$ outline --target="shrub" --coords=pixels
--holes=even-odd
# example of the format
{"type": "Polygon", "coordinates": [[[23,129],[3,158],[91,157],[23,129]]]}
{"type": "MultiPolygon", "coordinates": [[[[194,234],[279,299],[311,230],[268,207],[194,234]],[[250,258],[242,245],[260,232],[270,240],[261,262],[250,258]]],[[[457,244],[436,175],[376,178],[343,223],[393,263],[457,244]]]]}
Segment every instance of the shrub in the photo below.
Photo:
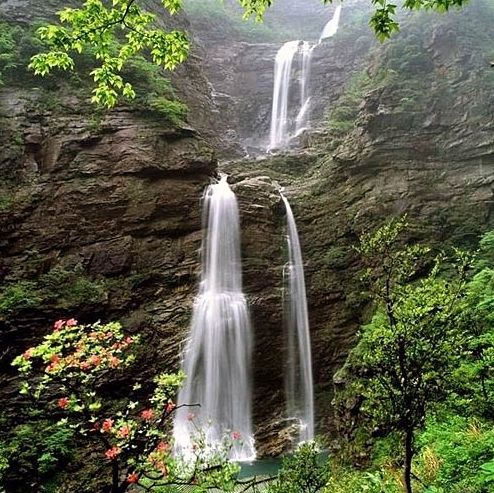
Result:
{"type": "Polygon", "coordinates": [[[429,421],[425,430],[418,438],[418,445],[422,447],[422,452],[417,461],[417,474],[427,479],[427,457],[435,456],[438,465],[435,477],[429,475],[430,484],[439,492],[450,493],[483,493],[487,491],[487,478],[481,472],[482,466],[494,457],[494,431],[492,424],[483,422],[474,418],[470,418],[454,415],[450,415],[439,419],[434,419],[429,421]]]}
{"type": "Polygon", "coordinates": [[[274,483],[268,486],[267,493],[316,493],[326,484],[328,477],[328,470],[326,461],[321,458],[320,452],[317,446],[314,442],[307,442],[301,444],[294,454],[284,459],[280,470],[274,483]]]}
{"type": "Polygon", "coordinates": [[[11,434],[10,439],[4,440],[0,448],[0,484],[6,484],[12,490],[21,491],[26,486],[26,482],[30,480],[30,485],[33,490],[44,491],[43,484],[52,477],[53,473],[72,456],[72,449],[74,432],[64,423],[56,423],[46,420],[39,420],[17,426],[11,434]]]}
{"type": "MultiPolygon", "coordinates": [[[[164,486],[176,484],[197,484],[197,491],[218,487],[231,491],[238,470],[237,465],[227,462],[227,451],[232,442],[226,439],[224,445],[213,453],[207,451],[204,435],[199,432],[195,440],[196,447],[186,462],[172,455],[172,447],[165,429],[176,407],[172,398],[184,378],[184,374],[159,374],[154,379],[155,388],[147,403],[129,399],[118,411],[109,408],[101,391],[101,384],[108,380],[109,372],[119,372],[130,366],[134,360],[133,348],[139,342],[138,337],[125,336],[119,323],[80,325],[75,319],[55,321],[53,332],[46,335],[39,345],[29,348],[11,363],[19,370],[22,380],[20,393],[29,396],[36,412],[51,415],[57,413],[61,416],[57,423],[74,431],[83,440],[90,444],[92,451],[108,464],[108,488],[113,493],[124,493],[131,485],[140,484],[148,491],[164,486]]],[[[45,468],[55,465],[49,447],[44,454],[37,453],[37,460],[43,462],[45,468]]],[[[128,394],[136,393],[141,386],[135,385],[128,389],[128,394]]]]}
{"type": "Polygon", "coordinates": [[[25,281],[19,281],[19,282],[6,286],[0,294],[0,314],[7,314],[20,309],[31,308],[39,305],[42,300],[37,291],[35,282],[25,281]]]}

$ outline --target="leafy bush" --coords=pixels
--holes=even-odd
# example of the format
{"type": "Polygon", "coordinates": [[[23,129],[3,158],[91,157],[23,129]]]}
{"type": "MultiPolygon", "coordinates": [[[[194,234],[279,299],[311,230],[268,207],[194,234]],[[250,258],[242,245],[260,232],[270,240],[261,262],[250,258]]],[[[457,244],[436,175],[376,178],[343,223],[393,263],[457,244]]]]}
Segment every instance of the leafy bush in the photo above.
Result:
{"type": "Polygon", "coordinates": [[[8,485],[9,490],[21,491],[26,485],[27,477],[31,483],[30,487],[44,491],[43,485],[61,465],[71,458],[73,449],[73,438],[74,432],[65,423],[56,423],[45,420],[38,420],[17,426],[10,434],[9,438],[4,440],[0,447],[0,484],[8,485]]]}
{"type": "MultiPolygon", "coordinates": [[[[153,380],[156,387],[146,403],[130,399],[117,411],[109,408],[101,391],[101,384],[108,379],[109,372],[117,372],[128,368],[135,359],[133,349],[140,339],[125,335],[119,323],[80,325],[73,319],[55,321],[53,332],[45,336],[39,345],[29,348],[11,363],[18,369],[22,381],[20,393],[29,396],[36,412],[46,415],[59,414],[58,426],[67,427],[90,445],[92,451],[108,464],[108,491],[123,493],[132,485],[141,484],[148,491],[170,484],[197,484],[197,491],[205,491],[209,488],[220,487],[231,491],[239,467],[227,461],[229,447],[237,437],[227,438],[223,446],[212,452],[206,448],[205,435],[198,431],[190,458],[185,461],[173,454],[166,427],[176,408],[172,398],[183,380],[184,374],[159,374],[153,380]]],[[[36,462],[46,471],[55,465],[54,451],[59,449],[60,436],[51,435],[44,450],[36,450],[36,462]]],[[[129,390],[129,394],[137,392],[141,386],[136,384],[129,390]]]]}
{"type": "Polygon", "coordinates": [[[48,272],[40,277],[38,281],[27,281],[23,280],[7,284],[0,293],[0,314],[12,313],[21,309],[40,307],[44,304],[51,303],[57,307],[65,309],[101,303],[107,297],[107,290],[106,283],[102,280],[91,280],[84,272],[81,267],[77,266],[71,271],[60,266],[56,266],[48,272]]]}
{"type": "Polygon", "coordinates": [[[208,26],[208,30],[213,36],[215,32],[221,33],[223,40],[225,36],[241,41],[270,42],[282,41],[293,38],[293,33],[287,32],[286,27],[279,23],[272,23],[268,17],[263,23],[243,19],[241,9],[226,2],[219,2],[215,0],[189,0],[185,5],[185,9],[189,17],[192,21],[203,25],[208,26]]]}
{"type": "Polygon", "coordinates": [[[331,476],[323,493],[402,493],[403,489],[399,479],[399,471],[394,469],[371,471],[361,471],[353,469],[337,469],[332,471],[331,476]]]}
{"type": "Polygon", "coordinates": [[[417,475],[429,479],[429,486],[433,486],[438,493],[483,493],[489,491],[488,486],[489,477],[482,473],[482,466],[494,458],[494,429],[491,423],[482,422],[474,418],[470,418],[454,415],[450,415],[429,421],[425,430],[418,438],[417,444],[422,448],[422,452],[417,461],[417,475]],[[435,476],[424,474],[427,469],[427,454],[424,455],[424,450],[429,450],[429,459],[434,456],[438,464],[435,476]]]}
{"type": "Polygon", "coordinates": [[[183,103],[179,101],[175,100],[170,100],[165,97],[155,96],[150,96],[145,101],[148,107],[164,116],[170,123],[178,124],[185,119],[187,112],[187,106],[183,103]]]}
{"type": "Polygon", "coordinates": [[[30,308],[39,306],[42,301],[42,299],[37,291],[35,282],[25,281],[19,281],[19,282],[6,286],[0,294],[0,314],[10,313],[20,309],[30,308]]]}
{"type": "Polygon", "coordinates": [[[325,460],[321,458],[320,452],[315,442],[307,442],[300,445],[293,455],[286,457],[283,461],[282,466],[275,481],[267,489],[267,493],[316,493],[326,484],[328,477],[328,468],[325,460]]]}

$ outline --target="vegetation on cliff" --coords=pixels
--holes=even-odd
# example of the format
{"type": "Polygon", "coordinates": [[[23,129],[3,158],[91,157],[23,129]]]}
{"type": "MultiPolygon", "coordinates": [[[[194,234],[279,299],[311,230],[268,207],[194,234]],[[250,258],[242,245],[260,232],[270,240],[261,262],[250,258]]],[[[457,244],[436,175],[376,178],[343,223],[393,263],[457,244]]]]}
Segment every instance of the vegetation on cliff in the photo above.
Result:
{"type": "MultiPolygon", "coordinates": [[[[131,485],[140,484],[147,492],[173,485],[196,485],[196,491],[205,491],[210,488],[219,487],[226,491],[231,490],[238,467],[226,461],[227,453],[232,441],[242,438],[234,431],[214,453],[206,452],[205,438],[198,429],[192,458],[185,460],[172,454],[172,447],[165,426],[177,408],[172,399],[185,376],[181,374],[159,374],[154,379],[155,389],[147,402],[139,402],[138,393],[140,386],[136,384],[126,394],[134,396],[120,404],[117,409],[110,407],[100,389],[110,372],[122,372],[134,362],[133,347],[139,342],[138,337],[125,336],[119,323],[81,325],[74,319],[56,321],[52,330],[39,345],[29,348],[12,362],[21,374],[21,394],[26,396],[29,404],[23,411],[32,419],[15,432],[9,445],[0,448],[0,480],[12,489],[19,461],[24,461],[29,485],[33,491],[45,491],[46,475],[70,455],[68,441],[75,447],[74,436],[79,438],[78,447],[87,447],[109,465],[104,469],[108,479],[98,478],[103,489],[109,487],[110,493],[124,493],[131,485]],[[40,419],[51,424],[41,428],[49,433],[45,441],[41,440],[36,451],[21,449],[18,444],[25,433],[30,433],[40,419]]],[[[190,419],[195,419],[191,408],[190,419]]]]}
{"type": "MultiPolygon", "coordinates": [[[[269,493],[294,493],[302,491],[394,493],[487,493],[494,482],[494,413],[494,340],[492,333],[494,298],[494,232],[485,235],[475,256],[456,250],[451,257],[422,245],[403,245],[399,238],[407,223],[396,219],[362,238],[357,250],[366,260],[362,281],[375,313],[361,330],[357,344],[336,379],[345,383],[336,394],[337,407],[348,430],[332,448],[329,461],[322,460],[314,444],[303,445],[284,465],[268,487],[269,493]]],[[[182,377],[176,374],[155,377],[156,388],[147,404],[141,403],[140,386],[133,386],[131,402],[107,403],[101,390],[111,371],[122,372],[133,363],[132,348],[139,338],[125,336],[119,324],[80,325],[74,320],[60,320],[39,345],[29,348],[13,362],[22,374],[21,393],[29,398],[30,407],[23,410],[28,421],[12,430],[10,440],[2,445],[1,471],[7,484],[16,484],[20,467],[29,473],[34,485],[54,492],[53,472],[63,470],[73,459],[77,449],[90,448],[106,457],[113,492],[120,492],[137,482],[150,491],[168,484],[186,483],[201,491],[216,485],[229,492],[236,484],[237,467],[228,464],[224,451],[213,458],[199,452],[204,445],[198,429],[196,466],[190,470],[171,455],[165,422],[175,410],[172,397],[182,377]],[[43,432],[35,448],[26,445],[36,424],[43,432]]],[[[225,452],[230,440],[240,439],[234,435],[225,439],[225,452]]],[[[98,480],[105,482],[100,470],[98,480]]]]}
{"type": "MultiPolygon", "coordinates": [[[[86,0],[79,9],[67,8],[59,12],[60,23],[40,27],[37,32],[40,38],[47,46],[48,50],[34,55],[29,66],[38,75],[45,76],[55,69],[64,70],[73,70],[76,64],[74,54],[90,53],[98,63],[90,72],[94,82],[92,101],[97,104],[109,108],[115,106],[120,97],[133,99],[136,95],[133,85],[123,77],[122,70],[134,57],[147,53],[154,64],[168,70],[173,70],[186,59],[189,51],[189,42],[185,33],[179,30],[167,31],[161,28],[155,28],[156,15],[150,12],[137,0],[113,0],[111,7],[100,0],[86,0]]],[[[369,22],[377,37],[382,41],[390,38],[393,33],[399,30],[399,24],[395,18],[397,6],[384,0],[371,0],[375,10],[369,22]]],[[[424,9],[446,11],[453,7],[461,7],[468,0],[405,0],[403,7],[411,10],[424,9]]],[[[271,6],[273,0],[238,0],[244,11],[244,19],[254,17],[258,22],[262,20],[267,8],[271,6]]],[[[168,14],[176,14],[182,7],[182,0],[161,0],[162,6],[168,14]]],[[[333,0],[324,0],[325,4],[333,0]]]]}

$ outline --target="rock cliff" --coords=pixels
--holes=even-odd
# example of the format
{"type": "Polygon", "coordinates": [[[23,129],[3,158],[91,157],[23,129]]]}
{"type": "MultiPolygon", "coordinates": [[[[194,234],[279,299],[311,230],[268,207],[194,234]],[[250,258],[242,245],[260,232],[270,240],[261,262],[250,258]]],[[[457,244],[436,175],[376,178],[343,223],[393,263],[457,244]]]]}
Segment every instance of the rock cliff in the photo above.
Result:
{"type": "MultiPolygon", "coordinates": [[[[55,78],[43,83],[33,79],[22,69],[0,90],[0,218],[1,284],[0,323],[2,398],[7,414],[14,408],[15,384],[9,364],[12,357],[39,338],[53,319],[71,315],[84,321],[121,319],[130,331],[144,333],[144,350],[138,362],[138,378],[146,382],[155,371],[175,369],[186,334],[198,277],[201,233],[200,202],[202,191],[218,170],[214,149],[227,159],[220,167],[230,175],[240,202],[243,237],[244,282],[251,309],[256,339],[254,359],[254,407],[260,453],[269,454],[286,449],[286,443],[275,443],[284,409],[281,311],[284,217],[276,187],[285,186],[297,219],[305,261],[312,335],[318,432],[334,428],[331,406],[334,372],[343,362],[366,311],[358,286],[359,258],[352,249],[360,233],[381,223],[387,217],[408,213],[412,223],[411,240],[474,246],[479,233],[494,226],[493,73],[488,63],[494,40],[489,30],[494,14],[488,1],[480,1],[460,13],[439,17],[431,14],[408,19],[401,34],[383,46],[376,45],[356,2],[338,36],[315,49],[310,91],[313,99],[312,128],[290,153],[258,159],[238,159],[240,144],[259,152],[269,128],[274,55],[282,41],[207,37],[207,24],[194,32],[200,40],[189,62],[172,77],[175,92],[189,105],[189,124],[173,122],[142,102],[101,114],[88,105],[86,86],[74,79],[55,78]]],[[[25,23],[38,15],[36,2],[0,1],[0,13],[10,21],[25,23]]],[[[53,0],[42,8],[54,10],[66,2],[53,0]]]]}

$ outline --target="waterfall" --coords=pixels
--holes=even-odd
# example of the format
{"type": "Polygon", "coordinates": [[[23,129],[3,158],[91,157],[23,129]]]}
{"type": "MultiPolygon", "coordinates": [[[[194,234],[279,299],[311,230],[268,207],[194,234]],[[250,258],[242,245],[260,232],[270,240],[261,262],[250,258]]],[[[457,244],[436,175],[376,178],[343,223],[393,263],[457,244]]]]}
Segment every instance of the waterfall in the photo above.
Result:
{"type": "Polygon", "coordinates": [[[301,426],[299,440],[306,441],[314,438],[314,409],[312,363],[307,303],[302,256],[298,233],[293,213],[289,203],[285,196],[281,194],[286,209],[288,234],[287,240],[289,260],[287,265],[288,273],[285,284],[284,299],[285,303],[284,320],[287,348],[286,391],[288,416],[296,418],[300,421],[301,426]]]}
{"type": "Polygon", "coordinates": [[[306,127],[307,119],[309,112],[310,101],[309,88],[310,75],[312,51],[314,47],[308,41],[304,41],[301,48],[302,54],[302,70],[300,86],[300,109],[296,119],[296,123],[295,136],[299,135],[306,127]]]}
{"type": "Polygon", "coordinates": [[[298,40],[286,42],[278,51],[275,58],[272,106],[270,132],[268,151],[285,148],[290,141],[292,137],[300,135],[307,127],[311,100],[309,92],[312,53],[314,48],[327,38],[334,36],[338,30],[342,6],[338,5],[332,17],[324,27],[317,44],[298,40]],[[302,63],[300,82],[300,105],[298,113],[295,119],[295,129],[290,123],[289,105],[290,87],[293,61],[295,56],[300,50],[302,63]]]}
{"type": "Polygon", "coordinates": [[[275,149],[285,146],[289,139],[288,130],[288,101],[293,58],[298,49],[299,41],[290,41],[284,44],[277,53],[275,59],[274,76],[273,97],[271,121],[269,149],[275,149]]]}
{"type": "Polygon", "coordinates": [[[325,26],[321,34],[319,40],[320,44],[324,39],[329,38],[335,35],[338,29],[339,25],[340,18],[342,6],[338,5],[333,16],[325,26]]]}
{"type": "Polygon", "coordinates": [[[236,198],[224,175],[219,182],[208,187],[204,196],[203,224],[205,231],[202,247],[202,273],[198,296],[194,303],[190,337],[183,359],[183,369],[186,375],[184,386],[179,393],[177,406],[199,404],[200,407],[178,407],[175,417],[174,434],[177,450],[186,452],[191,446],[198,427],[204,433],[207,445],[213,449],[221,443],[225,434],[235,432],[240,434],[240,440],[235,440],[230,456],[234,460],[246,460],[255,457],[254,441],[252,431],[250,370],[251,364],[252,335],[246,300],[242,291],[239,212],[236,198]],[[190,412],[195,415],[191,420],[190,412]]]}

